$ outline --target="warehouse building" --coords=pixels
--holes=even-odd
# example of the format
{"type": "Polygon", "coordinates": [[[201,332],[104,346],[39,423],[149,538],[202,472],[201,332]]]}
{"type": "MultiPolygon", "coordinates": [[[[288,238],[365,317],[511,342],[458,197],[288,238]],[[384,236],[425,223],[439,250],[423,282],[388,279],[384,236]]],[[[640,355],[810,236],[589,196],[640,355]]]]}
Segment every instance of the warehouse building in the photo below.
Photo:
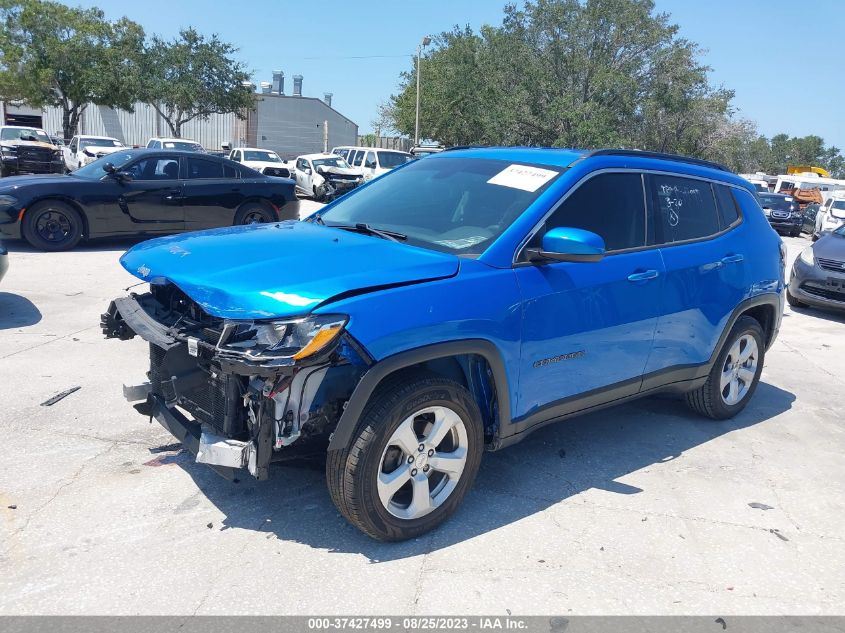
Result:
{"type": "MultiPolygon", "coordinates": [[[[182,136],[196,141],[208,150],[220,150],[224,144],[234,147],[256,147],[274,150],[284,159],[293,158],[301,154],[319,152],[339,145],[356,145],[359,126],[332,107],[332,93],[326,93],[323,99],[302,96],[303,79],[301,75],[294,75],[293,90],[290,96],[285,94],[283,71],[274,71],[273,82],[262,82],[254,109],[243,113],[243,120],[234,114],[215,114],[204,120],[192,120],[182,126],[182,136]]],[[[168,125],[150,104],[137,103],[133,112],[92,105],[88,106],[81,117],[78,133],[114,137],[128,146],[145,146],[149,138],[171,136],[168,125]]],[[[52,135],[62,136],[62,112],[60,108],[49,107],[42,111],[15,104],[0,104],[0,120],[13,124],[39,126],[52,135]]]]}

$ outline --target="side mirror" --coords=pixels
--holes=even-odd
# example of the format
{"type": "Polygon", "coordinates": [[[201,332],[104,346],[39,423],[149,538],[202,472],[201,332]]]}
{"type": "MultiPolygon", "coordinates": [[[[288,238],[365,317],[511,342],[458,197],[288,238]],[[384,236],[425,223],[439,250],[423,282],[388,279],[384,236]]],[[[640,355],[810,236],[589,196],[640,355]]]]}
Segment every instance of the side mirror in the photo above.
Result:
{"type": "Polygon", "coordinates": [[[310,175],[312,174],[312,170],[309,168],[307,167],[303,170],[306,174],[310,175]]]}
{"type": "Polygon", "coordinates": [[[221,148],[226,151],[230,151],[231,149],[231,145],[229,142],[225,142],[221,144],[221,148]]]}
{"type": "Polygon", "coordinates": [[[109,162],[106,162],[102,167],[103,171],[113,176],[116,172],[116,168],[114,167],[113,163],[109,162]]]}
{"type": "Polygon", "coordinates": [[[550,230],[542,237],[542,247],[538,249],[530,249],[526,251],[531,261],[539,262],[544,261],[596,262],[602,259],[605,253],[605,244],[603,239],[598,235],[589,231],[575,228],[558,227],[550,230]]]}

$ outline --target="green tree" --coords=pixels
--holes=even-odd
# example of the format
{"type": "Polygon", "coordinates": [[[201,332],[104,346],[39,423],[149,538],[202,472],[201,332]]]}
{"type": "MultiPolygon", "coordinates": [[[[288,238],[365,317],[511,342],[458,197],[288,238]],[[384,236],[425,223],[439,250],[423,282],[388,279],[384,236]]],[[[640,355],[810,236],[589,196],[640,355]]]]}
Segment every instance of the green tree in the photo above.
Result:
{"type": "Polygon", "coordinates": [[[180,30],[180,36],[171,41],[165,41],[158,37],[153,38],[145,53],[145,74],[142,93],[143,100],[151,104],[167,123],[174,137],[181,137],[182,125],[194,119],[206,119],[213,113],[236,113],[240,119],[245,117],[245,110],[252,108],[255,101],[255,94],[248,82],[249,76],[243,64],[232,58],[237,49],[213,35],[208,39],[192,28],[180,30]]]}
{"type": "MultiPolygon", "coordinates": [[[[732,91],[708,85],[707,67],[697,62],[699,51],[695,44],[677,36],[678,27],[670,23],[668,15],[655,12],[653,0],[529,0],[521,7],[506,5],[501,26],[483,26],[478,33],[469,28],[456,28],[435,38],[434,47],[422,61],[421,129],[424,136],[450,144],[517,144],[580,147],[623,146],[701,154],[714,153],[727,127],[721,126],[714,134],[714,125],[731,116],[732,91]]],[[[416,67],[401,76],[400,92],[391,99],[395,128],[410,135],[415,113],[416,67]]]]}
{"type": "Polygon", "coordinates": [[[137,97],[140,72],[139,60],[143,49],[144,31],[139,25],[125,18],[113,22],[106,20],[101,10],[76,8],[47,0],[0,0],[0,98],[25,102],[34,107],[59,106],[63,113],[63,133],[67,139],[76,133],[81,115],[91,103],[131,110],[137,97]]]}

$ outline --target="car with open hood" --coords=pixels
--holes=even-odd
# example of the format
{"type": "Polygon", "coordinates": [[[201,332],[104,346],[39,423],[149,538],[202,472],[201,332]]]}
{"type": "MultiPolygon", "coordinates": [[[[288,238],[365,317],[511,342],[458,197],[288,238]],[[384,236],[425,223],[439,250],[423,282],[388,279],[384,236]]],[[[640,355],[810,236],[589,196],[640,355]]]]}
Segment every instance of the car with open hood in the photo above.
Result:
{"type": "Polygon", "coordinates": [[[72,249],[84,239],[103,237],[128,237],[176,233],[193,230],[298,218],[299,205],[292,180],[267,176],[228,160],[204,154],[174,150],[123,149],[102,157],[67,175],[16,176],[0,180],[0,237],[25,240],[39,250],[56,251],[72,249]]]}
{"type": "Polygon", "coordinates": [[[717,421],[735,416],[749,403],[758,384],[766,352],[778,333],[783,307],[785,248],[759,208],[753,187],[721,166],[693,159],[637,151],[480,148],[444,152],[407,163],[337,199],[303,221],[226,228],[155,239],[132,247],[119,261],[128,272],[149,285],[112,301],[100,320],[106,338],[141,339],[148,349],[148,382],[123,389],[142,415],[158,420],[202,463],[231,479],[247,472],[262,481],[270,476],[270,464],[325,451],[328,491],[341,514],[366,534],[385,541],[412,538],[432,529],[455,511],[470,490],[485,450],[503,449],[549,423],[656,392],[682,394],[695,412],[717,421]]]}
{"type": "Polygon", "coordinates": [[[24,126],[0,126],[0,177],[4,177],[22,174],[41,174],[64,173],[65,167],[61,149],[54,145],[49,136],[42,129],[24,126]]]}

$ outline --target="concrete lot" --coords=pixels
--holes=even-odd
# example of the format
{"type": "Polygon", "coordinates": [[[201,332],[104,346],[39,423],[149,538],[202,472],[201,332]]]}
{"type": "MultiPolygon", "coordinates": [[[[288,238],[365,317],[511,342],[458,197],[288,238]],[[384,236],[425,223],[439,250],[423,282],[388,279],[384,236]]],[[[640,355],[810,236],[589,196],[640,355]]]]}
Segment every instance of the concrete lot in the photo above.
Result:
{"type": "MultiPolygon", "coordinates": [[[[507,451],[486,455],[475,488],[458,514],[438,531],[412,542],[380,545],[359,533],[339,516],[328,497],[320,464],[276,468],[269,482],[231,484],[189,459],[157,423],[150,425],[121,398],[121,384],[141,381],[148,361],[144,342],[103,341],[97,321],[110,300],[136,281],[119,267],[116,260],[132,242],[102,242],[69,253],[45,254],[11,243],[11,269],[0,287],[0,430],[4,439],[0,475],[0,614],[194,614],[252,613],[517,614],[845,614],[845,403],[845,317],[787,308],[780,337],[768,355],[760,389],[742,416],[720,424],[696,418],[679,401],[649,399],[549,427],[507,451]],[[39,406],[51,396],[77,384],[82,388],[51,407],[39,406]]],[[[786,237],[792,259],[810,241],[786,237]]]]}

